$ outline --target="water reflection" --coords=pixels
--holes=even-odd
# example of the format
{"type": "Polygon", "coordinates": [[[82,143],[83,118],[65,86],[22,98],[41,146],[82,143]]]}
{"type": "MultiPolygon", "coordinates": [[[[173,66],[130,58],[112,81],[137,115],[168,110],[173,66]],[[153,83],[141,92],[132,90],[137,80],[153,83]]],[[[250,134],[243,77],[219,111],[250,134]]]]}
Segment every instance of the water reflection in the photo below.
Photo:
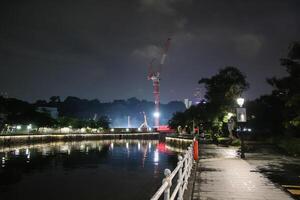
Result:
{"type": "Polygon", "coordinates": [[[105,140],[101,141],[61,142],[42,144],[22,145],[11,147],[0,147],[1,166],[0,171],[0,196],[7,200],[12,199],[20,199],[20,196],[16,195],[16,190],[22,195],[22,199],[86,199],[146,199],[150,197],[161,183],[163,176],[163,169],[168,168],[173,169],[176,165],[177,159],[177,155],[166,148],[165,144],[155,140],[105,140]],[[53,196],[53,191],[60,194],[60,196],[53,196]]]}

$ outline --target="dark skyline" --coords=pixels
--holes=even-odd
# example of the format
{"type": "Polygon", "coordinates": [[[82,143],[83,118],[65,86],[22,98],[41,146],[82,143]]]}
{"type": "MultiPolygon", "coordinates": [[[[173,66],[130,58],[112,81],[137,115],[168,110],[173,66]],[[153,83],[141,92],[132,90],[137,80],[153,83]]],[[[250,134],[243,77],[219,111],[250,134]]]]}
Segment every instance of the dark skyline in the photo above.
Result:
{"type": "Polygon", "coordinates": [[[62,97],[73,96],[90,99],[97,98],[102,101],[110,101],[114,99],[125,99],[133,96],[142,99],[153,100],[152,89],[152,83],[147,80],[147,68],[149,63],[154,56],[158,56],[159,48],[169,36],[173,39],[161,77],[161,102],[191,98],[197,87],[199,78],[213,76],[221,68],[227,66],[234,66],[240,69],[247,77],[251,87],[244,96],[251,99],[270,92],[272,88],[264,81],[268,77],[285,75],[284,68],[280,66],[279,59],[287,54],[289,43],[300,39],[300,1],[296,0],[256,0],[248,1],[233,0],[229,1],[209,0],[134,0],[130,1],[112,0],[107,1],[87,0],[83,1],[71,0],[32,1],[10,0],[5,0],[0,2],[0,92],[6,92],[10,96],[32,101],[39,99],[47,99],[51,96],[58,95],[62,97]]]}

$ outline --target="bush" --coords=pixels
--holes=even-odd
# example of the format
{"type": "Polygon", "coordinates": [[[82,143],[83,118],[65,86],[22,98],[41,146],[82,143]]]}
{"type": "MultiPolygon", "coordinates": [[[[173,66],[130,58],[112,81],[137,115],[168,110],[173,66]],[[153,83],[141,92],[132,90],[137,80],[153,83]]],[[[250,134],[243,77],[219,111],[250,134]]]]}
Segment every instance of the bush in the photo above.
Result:
{"type": "Polygon", "coordinates": [[[238,139],[234,139],[231,144],[233,146],[240,146],[241,144],[240,140],[238,139]]]}
{"type": "Polygon", "coordinates": [[[277,138],[275,141],[278,147],[282,149],[289,154],[296,156],[299,156],[300,154],[300,138],[288,137],[283,138],[281,137],[282,138],[277,138]]]}

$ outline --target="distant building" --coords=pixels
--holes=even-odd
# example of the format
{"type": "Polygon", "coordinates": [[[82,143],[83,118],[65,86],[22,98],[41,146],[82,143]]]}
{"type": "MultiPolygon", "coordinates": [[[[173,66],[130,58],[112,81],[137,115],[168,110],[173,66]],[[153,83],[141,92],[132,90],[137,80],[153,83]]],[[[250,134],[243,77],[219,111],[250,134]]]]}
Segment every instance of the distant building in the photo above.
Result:
{"type": "Polygon", "coordinates": [[[57,119],[58,117],[58,109],[55,107],[37,107],[37,110],[35,111],[42,113],[48,113],[53,119],[57,119]]]}
{"type": "Polygon", "coordinates": [[[188,99],[184,99],[184,103],[187,110],[188,109],[192,106],[192,101],[191,101],[188,99]]]}
{"type": "Polygon", "coordinates": [[[0,96],[2,96],[4,98],[8,98],[8,93],[6,92],[0,92],[0,96]]]}

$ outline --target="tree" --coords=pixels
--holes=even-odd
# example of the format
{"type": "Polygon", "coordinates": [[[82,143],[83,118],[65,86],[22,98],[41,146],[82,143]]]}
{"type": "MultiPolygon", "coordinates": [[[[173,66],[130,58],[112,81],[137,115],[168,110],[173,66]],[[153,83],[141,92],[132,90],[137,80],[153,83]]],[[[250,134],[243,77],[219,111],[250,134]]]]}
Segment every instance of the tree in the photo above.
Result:
{"type": "Polygon", "coordinates": [[[247,114],[249,117],[247,124],[255,130],[255,134],[260,137],[269,137],[272,135],[278,135],[283,133],[284,129],[283,123],[284,119],[283,114],[284,106],[284,102],[276,96],[274,95],[264,95],[259,98],[252,101],[247,102],[246,106],[247,108],[247,114]]]}
{"type": "Polygon", "coordinates": [[[294,134],[300,136],[299,132],[300,130],[300,42],[293,42],[290,47],[288,54],[286,58],[281,59],[281,65],[285,67],[288,74],[288,76],[279,79],[274,77],[267,80],[269,84],[273,86],[274,90],[273,90],[272,94],[277,97],[284,102],[284,110],[283,114],[284,118],[283,122],[286,129],[289,133],[294,134]]]}
{"type": "Polygon", "coordinates": [[[168,123],[171,128],[176,129],[180,126],[183,127],[186,125],[187,119],[187,118],[184,112],[177,112],[175,113],[174,113],[172,118],[170,119],[168,123]]]}
{"type": "Polygon", "coordinates": [[[247,88],[248,90],[249,85],[246,81],[246,76],[240,72],[237,68],[233,67],[226,67],[221,69],[218,73],[210,78],[203,78],[199,80],[198,84],[204,84],[206,91],[205,97],[208,102],[205,108],[207,113],[206,118],[207,124],[210,124],[209,127],[213,132],[220,131],[222,127],[223,123],[224,116],[229,112],[234,112],[235,105],[236,105],[235,101],[247,88]]]}
{"type": "Polygon", "coordinates": [[[233,67],[224,67],[226,68],[222,69],[215,75],[210,78],[204,78],[200,79],[198,83],[200,84],[204,84],[206,91],[205,97],[209,103],[213,104],[215,106],[220,109],[226,109],[227,107],[231,107],[235,103],[235,99],[241,95],[244,90],[248,89],[249,85],[246,81],[246,78],[237,68],[233,67]]]}

